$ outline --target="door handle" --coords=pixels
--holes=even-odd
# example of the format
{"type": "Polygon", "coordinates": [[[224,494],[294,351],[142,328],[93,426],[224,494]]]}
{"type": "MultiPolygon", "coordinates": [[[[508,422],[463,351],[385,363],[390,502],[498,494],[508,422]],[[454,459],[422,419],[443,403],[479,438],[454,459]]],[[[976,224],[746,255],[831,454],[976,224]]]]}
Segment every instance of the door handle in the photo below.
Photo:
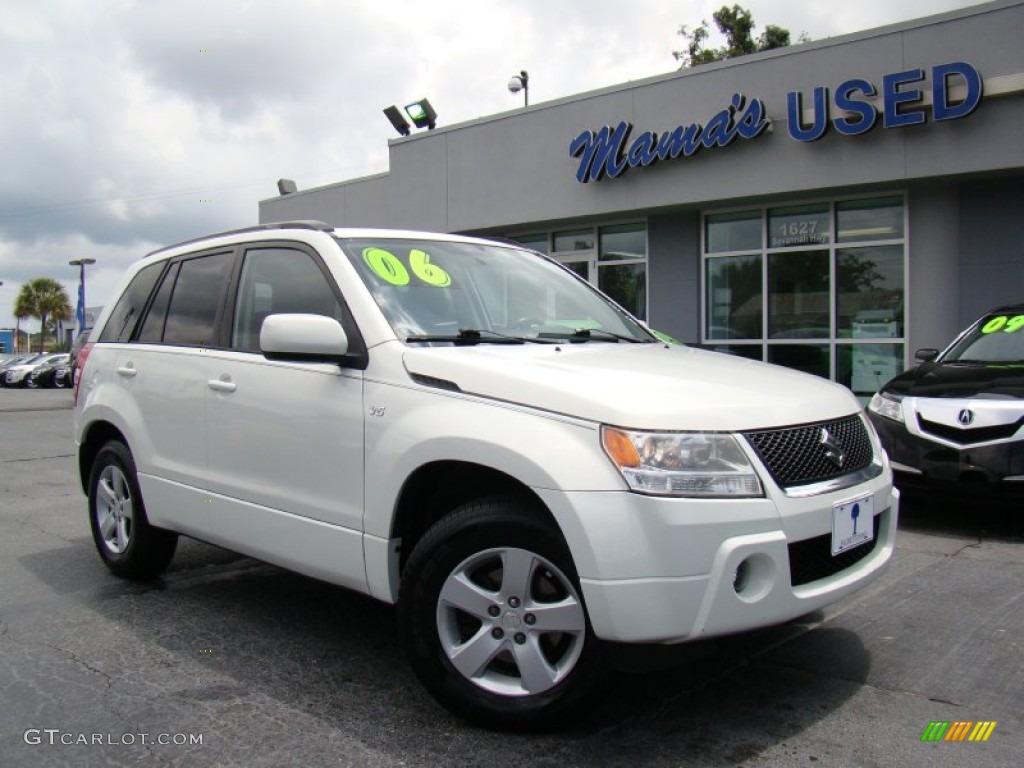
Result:
{"type": "Polygon", "coordinates": [[[133,363],[129,361],[125,365],[116,367],[116,370],[119,375],[126,378],[132,378],[137,375],[137,371],[134,367],[133,363]]]}
{"type": "Polygon", "coordinates": [[[208,386],[211,390],[224,393],[231,393],[235,391],[237,387],[228,374],[222,374],[220,378],[211,380],[208,380],[208,386]]]}

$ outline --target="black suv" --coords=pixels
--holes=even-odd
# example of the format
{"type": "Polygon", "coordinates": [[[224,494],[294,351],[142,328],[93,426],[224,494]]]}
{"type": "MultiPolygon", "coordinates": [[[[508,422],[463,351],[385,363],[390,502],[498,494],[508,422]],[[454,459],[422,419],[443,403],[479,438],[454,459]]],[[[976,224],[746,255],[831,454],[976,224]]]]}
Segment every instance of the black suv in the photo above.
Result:
{"type": "Polygon", "coordinates": [[[1024,303],[999,307],[982,316],[962,333],[945,350],[921,349],[914,354],[920,365],[890,380],[872,399],[867,410],[888,452],[899,486],[951,490],[985,491],[1024,497],[1024,303]]]}

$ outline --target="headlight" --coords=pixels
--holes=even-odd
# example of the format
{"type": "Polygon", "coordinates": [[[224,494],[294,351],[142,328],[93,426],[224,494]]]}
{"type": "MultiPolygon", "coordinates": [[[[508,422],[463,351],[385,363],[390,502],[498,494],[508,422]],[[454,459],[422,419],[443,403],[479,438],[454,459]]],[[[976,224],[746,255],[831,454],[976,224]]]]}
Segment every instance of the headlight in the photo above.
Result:
{"type": "Polygon", "coordinates": [[[713,433],[638,432],[602,426],[601,437],[605,452],[617,467],[632,490],[649,494],[696,497],[763,497],[762,486],[751,464],[732,435],[713,433]]]}
{"type": "Polygon", "coordinates": [[[901,404],[902,396],[879,392],[874,395],[869,403],[868,408],[870,411],[884,417],[902,423],[904,419],[901,404]]]}

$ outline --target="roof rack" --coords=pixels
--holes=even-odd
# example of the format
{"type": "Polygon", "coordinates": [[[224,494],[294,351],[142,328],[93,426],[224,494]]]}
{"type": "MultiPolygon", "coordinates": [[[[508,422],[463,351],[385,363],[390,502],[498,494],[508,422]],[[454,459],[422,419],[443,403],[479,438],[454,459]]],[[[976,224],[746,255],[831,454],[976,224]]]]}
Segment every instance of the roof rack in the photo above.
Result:
{"type": "Polygon", "coordinates": [[[262,231],[281,229],[303,229],[327,232],[331,232],[336,228],[332,225],[318,220],[296,220],[290,221],[270,222],[237,229],[213,233],[183,241],[157,249],[146,255],[151,256],[168,250],[218,237],[262,231]]]}

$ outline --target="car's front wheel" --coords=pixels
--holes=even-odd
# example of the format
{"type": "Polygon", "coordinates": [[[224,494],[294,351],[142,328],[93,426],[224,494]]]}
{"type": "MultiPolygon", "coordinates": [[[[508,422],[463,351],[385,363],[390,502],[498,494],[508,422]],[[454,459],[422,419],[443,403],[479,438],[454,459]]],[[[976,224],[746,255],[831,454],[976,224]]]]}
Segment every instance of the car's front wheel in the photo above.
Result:
{"type": "Polygon", "coordinates": [[[149,525],[141,493],[139,488],[134,460],[127,446],[119,440],[110,440],[98,452],[92,467],[89,484],[89,509],[91,529],[98,552],[111,571],[122,577],[137,579],[148,579],[159,575],[173,559],[178,534],[149,525]]]}
{"type": "Polygon", "coordinates": [[[416,545],[403,572],[398,612],[407,654],[423,684],[443,705],[460,716],[489,727],[507,729],[544,729],[557,727],[581,708],[600,679],[602,660],[598,642],[590,628],[573,563],[561,534],[526,502],[508,498],[494,498],[465,504],[434,525],[416,545]]]}

